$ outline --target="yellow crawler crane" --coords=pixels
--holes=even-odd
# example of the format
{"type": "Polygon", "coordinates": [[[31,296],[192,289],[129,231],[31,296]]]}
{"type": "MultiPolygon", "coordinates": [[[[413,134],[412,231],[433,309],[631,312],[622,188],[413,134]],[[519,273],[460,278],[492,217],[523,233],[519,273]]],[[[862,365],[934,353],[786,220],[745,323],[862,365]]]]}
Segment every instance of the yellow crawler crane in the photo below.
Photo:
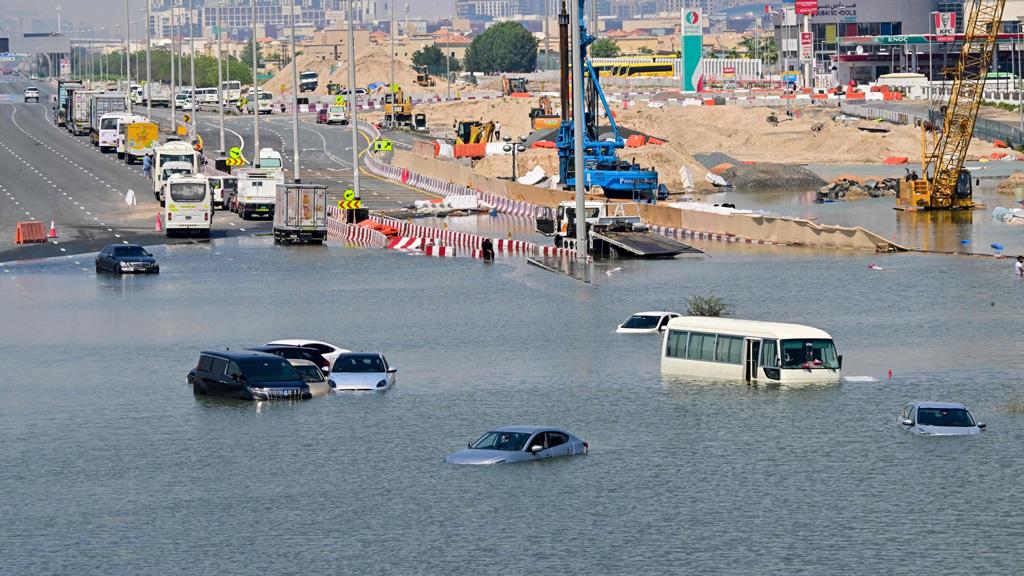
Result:
{"type": "Polygon", "coordinates": [[[970,209],[975,207],[972,197],[970,174],[962,169],[982,99],[986,73],[989,69],[999,30],[1006,0],[967,0],[964,11],[971,10],[964,29],[964,38],[956,68],[946,69],[945,73],[953,82],[950,97],[945,109],[943,130],[929,154],[922,148],[922,179],[901,182],[896,208],[902,210],[945,210],[970,209]]]}

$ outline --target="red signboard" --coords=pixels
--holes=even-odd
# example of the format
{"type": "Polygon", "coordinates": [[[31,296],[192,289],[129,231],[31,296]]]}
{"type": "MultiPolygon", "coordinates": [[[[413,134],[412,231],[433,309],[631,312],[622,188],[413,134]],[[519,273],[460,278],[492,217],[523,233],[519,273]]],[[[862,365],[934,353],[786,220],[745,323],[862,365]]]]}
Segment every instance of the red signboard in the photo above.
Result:
{"type": "Polygon", "coordinates": [[[801,15],[816,15],[818,11],[818,0],[795,0],[795,13],[801,15]]]}
{"type": "Polygon", "coordinates": [[[934,24],[934,29],[937,42],[952,42],[955,38],[957,22],[956,19],[956,13],[952,12],[933,12],[934,24]]]}
{"type": "Polygon", "coordinates": [[[814,57],[813,52],[813,32],[800,32],[800,61],[813,61],[814,57]]]}

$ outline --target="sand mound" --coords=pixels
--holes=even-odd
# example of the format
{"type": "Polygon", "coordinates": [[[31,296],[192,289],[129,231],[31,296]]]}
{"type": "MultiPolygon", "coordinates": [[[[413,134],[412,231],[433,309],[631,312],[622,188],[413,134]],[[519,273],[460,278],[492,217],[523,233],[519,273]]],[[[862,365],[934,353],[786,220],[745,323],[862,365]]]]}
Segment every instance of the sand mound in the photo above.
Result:
{"type": "Polygon", "coordinates": [[[997,186],[997,192],[1001,194],[1014,195],[1024,195],[1024,172],[1019,171],[1015,171],[1008,177],[1002,181],[997,186]]]}
{"type": "MultiPolygon", "coordinates": [[[[348,87],[348,68],[347,53],[342,49],[337,60],[330,57],[300,54],[297,58],[299,71],[316,71],[319,76],[319,85],[314,95],[326,95],[328,83],[337,83],[344,87],[348,87]]],[[[385,48],[377,46],[370,46],[356,53],[356,69],[357,85],[364,87],[372,83],[381,82],[386,84],[390,82],[391,64],[390,52],[385,48]]],[[[445,91],[445,86],[421,87],[416,84],[416,73],[409,61],[405,61],[396,56],[395,65],[395,82],[408,93],[436,92],[440,89],[445,91]]],[[[288,65],[263,84],[263,88],[270,90],[276,95],[281,94],[281,86],[285,85],[285,93],[290,94],[292,85],[292,66],[288,65]]]]}
{"type": "Polygon", "coordinates": [[[531,122],[529,116],[530,109],[536,105],[536,98],[505,98],[482,100],[470,100],[457,102],[434,104],[427,107],[421,107],[419,111],[426,113],[429,126],[436,130],[448,132],[454,136],[453,124],[457,120],[497,121],[501,123],[502,135],[511,137],[528,136],[531,131],[531,122]]]}

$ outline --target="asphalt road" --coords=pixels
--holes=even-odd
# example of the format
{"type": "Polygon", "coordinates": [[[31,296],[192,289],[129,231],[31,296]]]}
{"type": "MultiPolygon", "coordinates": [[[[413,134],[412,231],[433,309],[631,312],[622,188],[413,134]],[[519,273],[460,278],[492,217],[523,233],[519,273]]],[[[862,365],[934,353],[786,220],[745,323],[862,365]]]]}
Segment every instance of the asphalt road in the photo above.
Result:
{"type": "MultiPolygon", "coordinates": [[[[155,219],[161,208],[152,193],[152,181],[142,175],[141,165],[127,166],[112,153],[101,153],[84,137],[75,137],[49,120],[50,98],[55,90],[48,85],[10,76],[0,78],[0,262],[96,251],[109,243],[131,242],[149,245],[197,240],[167,239],[162,232],[155,232],[155,219]],[[16,222],[28,220],[54,221],[59,237],[44,244],[15,245],[16,222]],[[27,85],[38,85],[41,93],[40,103],[23,103],[22,92],[27,85]],[[130,188],[136,193],[137,205],[127,206],[123,198],[130,188]]],[[[340,198],[345,189],[352,186],[351,133],[346,127],[317,125],[311,115],[303,116],[300,127],[300,168],[303,181],[327,185],[333,198],[340,198]]],[[[364,204],[371,209],[395,209],[430,196],[425,193],[371,176],[361,171],[361,187],[364,204]]],[[[260,118],[260,147],[274,147],[285,157],[286,177],[292,177],[293,157],[291,116],[273,115],[260,118]]],[[[270,232],[271,224],[265,221],[244,221],[227,211],[215,213],[212,237],[270,232]]],[[[241,145],[247,158],[251,158],[255,142],[252,116],[226,118],[226,147],[241,145]]],[[[200,111],[197,117],[198,129],[207,145],[207,155],[214,158],[219,142],[219,115],[200,111]]],[[[153,117],[165,127],[170,126],[168,109],[155,108],[153,117]]],[[[367,147],[366,137],[360,137],[360,151],[367,147]]]]}

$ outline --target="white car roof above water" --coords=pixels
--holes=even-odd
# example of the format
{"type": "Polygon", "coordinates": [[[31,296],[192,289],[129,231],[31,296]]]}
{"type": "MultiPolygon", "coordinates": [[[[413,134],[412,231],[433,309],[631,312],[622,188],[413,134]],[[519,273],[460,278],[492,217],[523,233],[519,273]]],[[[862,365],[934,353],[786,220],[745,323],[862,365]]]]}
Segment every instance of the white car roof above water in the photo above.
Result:
{"type": "Polygon", "coordinates": [[[685,316],[678,318],[671,319],[668,324],[668,329],[686,330],[783,339],[800,338],[811,338],[832,339],[831,335],[820,329],[805,325],[714,317],[685,316]]]}
{"type": "Polygon", "coordinates": [[[679,314],[674,312],[668,311],[644,311],[642,312],[637,312],[632,314],[631,316],[656,316],[660,317],[665,315],[674,314],[679,314]]]}

